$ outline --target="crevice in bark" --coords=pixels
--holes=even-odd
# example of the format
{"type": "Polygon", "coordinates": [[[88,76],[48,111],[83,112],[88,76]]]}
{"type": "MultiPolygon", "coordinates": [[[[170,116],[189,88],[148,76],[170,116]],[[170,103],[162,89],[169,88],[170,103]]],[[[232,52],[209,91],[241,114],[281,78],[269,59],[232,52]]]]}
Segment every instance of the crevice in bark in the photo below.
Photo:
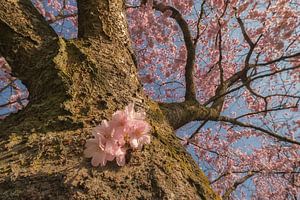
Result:
{"type": "Polygon", "coordinates": [[[52,198],[59,199],[69,199],[68,192],[68,188],[64,185],[63,180],[63,174],[61,173],[49,174],[45,173],[41,173],[27,177],[23,177],[8,179],[0,183],[0,191],[1,195],[0,199],[18,199],[22,197],[21,199],[54,199],[52,198]],[[14,192],[10,192],[12,188],[14,188],[14,192]],[[47,188],[53,188],[50,190],[47,188]],[[43,190],[43,193],[39,192],[43,190]]]}

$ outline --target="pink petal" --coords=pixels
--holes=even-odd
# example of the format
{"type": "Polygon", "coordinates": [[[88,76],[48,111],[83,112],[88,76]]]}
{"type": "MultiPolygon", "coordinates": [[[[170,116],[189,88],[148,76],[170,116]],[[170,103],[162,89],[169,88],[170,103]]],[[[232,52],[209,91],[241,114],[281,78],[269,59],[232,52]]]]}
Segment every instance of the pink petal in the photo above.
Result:
{"type": "Polygon", "coordinates": [[[101,150],[104,150],[105,149],[105,145],[107,140],[103,135],[99,135],[98,140],[98,145],[101,150]]]}
{"type": "Polygon", "coordinates": [[[84,151],[84,156],[87,157],[88,157],[88,158],[93,156],[95,152],[97,152],[99,148],[97,142],[97,140],[95,139],[89,139],[88,141],[87,139],[86,145],[85,143],[86,149],[84,151]]]}
{"type": "Polygon", "coordinates": [[[115,155],[115,153],[118,147],[116,143],[114,141],[108,140],[106,143],[105,150],[104,150],[105,152],[110,154],[115,155]]]}
{"type": "Polygon", "coordinates": [[[117,157],[116,155],[116,161],[119,166],[124,166],[125,164],[125,160],[126,150],[128,149],[124,148],[119,148],[117,152],[116,153],[117,157]]]}
{"type": "Polygon", "coordinates": [[[151,140],[151,137],[148,135],[144,135],[139,138],[139,143],[144,144],[149,144],[151,140]]]}
{"type": "Polygon", "coordinates": [[[124,139],[125,131],[125,127],[122,126],[120,127],[115,128],[114,139],[119,140],[123,140],[124,139]]]}
{"type": "Polygon", "coordinates": [[[93,156],[97,150],[96,148],[98,147],[95,148],[91,147],[89,147],[85,149],[84,152],[84,157],[88,158],[93,157],[93,156]]]}
{"type": "Polygon", "coordinates": [[[118,156],[125,155],[127,150],[126,148],[118,148],[118,150],[116,152],[116,156],[118,156]]]}
{"type": "Polygon", "coordinates": [[[85,145],[86,147],[90,146],[97,145],[98,141],[97,139],[93,138],[87,140],[85,145]]]}
{"type": "Polygon", "coordinates": [[[124,111],[117,111],[113,114],[112,123],[113,124],[115,125],[113,126],[122,126],[125,122],[126,124],[126,113],[125,115],[124,111]]]}
{"type": "Polygon", "coordinates": [[[99,134],[101,129],[100,126],[96,126],[92,131],[92,135],[95,137],[98,137],[98,133],[99,134]]]}
{"type": "Polygon", "coordinates": [[[110,154],[106,154],[106,160],[110,161],[114,160],[115,156],[114,156],[110,154]]]}
{"type": "Polygon", "coordinates": [[[134,119],[137,120],[144,120],[146,117],[146,113],[144,112],[135,112],[134,115],[134,119]]]}
{"type": "Polygon", "coordinates": [[[96,154],[93,156],[93,157],[91,162],[92,166],[96,167],[100,164],[101,166],[105,166],[106,162],[107,162],[105,153],[104,152],[100,152],[96,154]]]}
{"type": "Polygon", "coordinates": [[[119,166],[124,166],[125,164],[125,155],[121,155],[121,156],[116,157],[116,161],[119,166]]]}
{"type": "Polygon", "coordinates": [[[130,114],[134,112],[134,103],[130,103],[127,107],[126,105],[125,112],[127,112],[127,114],[130,114]]]}

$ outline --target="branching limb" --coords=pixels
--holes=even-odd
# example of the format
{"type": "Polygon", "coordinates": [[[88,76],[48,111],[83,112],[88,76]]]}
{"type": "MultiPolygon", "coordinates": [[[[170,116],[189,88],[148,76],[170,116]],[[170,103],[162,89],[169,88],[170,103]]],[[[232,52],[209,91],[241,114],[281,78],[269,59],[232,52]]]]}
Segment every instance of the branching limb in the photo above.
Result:
{"type": "Polygon", "coordinates": [[[222,65],[222,61],[223,57],[222,52],[222,32],[220,20],[218,20],[219,29],[218,34],[218,41],[219,55],[219,59],[218,64],[220,76],[220,85],[223,86],[224,84],[224,71],[222,65]]]}
{"type": "Polygon", "coordinates": [[[68,14],[66,15],[60,14],[54,17],[54,19],[50,19],[46,21],[50,24],[51,24],[56,22],[62,20],[70,18],[77,17],[77,13],[72,13],[74,14],[68,14]]]}
{"type": "Polygon", "coordinates": [[[295,53],[290,55],[282,56],[278,58],[268,62],[262,63],[257,63],[257,66],[265,66],[276,63],[277,62],[283,61],[287,59],[298,57],[300,57],[300,52],[295,53]]]}
{"type": "MultiPolygon", "coordinates": [[[[217,92],[216,95],[207,100],[203,105],[204,106],[206,106],[211,103],[223,97],[244,87],[245,85],[243,84],[247,83],[248,84],[253,81],[259,79],[266,77],[272,76],[283,72],[300,68],[300,65],[296,65],[298,66],[288,67],[269,73],[265,73],[261,75],[258,75],[258,74],[254,77],[253,77],[242,84],[230,90],[222,90],[225,92],[217,92]]],[[[232,86],[233,84],[240,80],[240,76],[242,76],[243,71],[240,71],[236,73],[231,77],[225,81],[226,84],[227,82],[229,86],[228,87],[232,86]]],[[[255,65],[250,65],[250,67],[255,67],[255,65]]]]}
{"type": "Polygon", "coordinates": [[[0,93],[4,91],[8,88],[12,86],[17,79],[13,78],[14,79],[11,79],[9,83],[7,83],[4,87],[0,88],[0,93]]]}
{"type": "Polygon", "coordinates": [[[0,53],[6,60],[12,68],[12,72],[20,79],[26,83],[28,87],[35,84],[35,79],[32,75],[37,75],[38,68],[34,68],[35,64],[40,61],[36,59],[38,55],[43,54],[43,49],[47,49],[50,45],[55,46],[53,42],[57,35],[32,4],[30,1],[17,0],[15,1],[1,1],[0,6],[0,53]]]}
{"type": "Polygon", "coordinates": [[[287,110],[289,109],[296,108],[299,106],[296,104],[293,106],[281,107],[269,109],[265,109],[265,110],[253,112],[241,115],[235,118],[238,119],[249,116],[260,114],[265,114],[271,112],[283,110],[287,110]]]}
{"type": "Polygon", "coordinates": [[[198,133],[201,129],[202,128],[203,128],[205,124],[210,120],[208,120],[209,114],[209,112],[206,118],[201,124],[194,132],[195,133],[191,134],[191,137],[190,135],[189,140],[192,140],[198,133]]]}
{"type": "Polygon", "coordinates": [[[226,200],[229,199],[230,196],[233,191],[235,191],[238,186],[242,184],[249,179],[254,175],[256,174],[254,173],[249,172],[248,174],[241,178],[236,181],[235,182],[232,186],[227,189],[222,197],[222,198],[226,200]]]}
{"type": "Polygon", "coordinates": [[[4,108],[13,104],[17,103],[21,105],[23,107],[22,101],[27,100],[27,96],[26,98],[20,98],[14,101],[10,101],[6,103],[2,104],[0,104],[0,108],[4,108]]]}
{"type": "Polygon", "coordinates": [[[201,34],[200,33],[200,27],[201,19],[203,18],[204,12],[204,6],[206,2],[206,0],[203,0],[202,4],[201,5],[200,11],[197,22],[197,31],[196,36],[194,40],[194,45],[196,46],[201,34]]]}
{"type": "Polygon", "coordinates": [[[219,121],[228,122],[235,125],[242,127],[249,128],[260,131],[261,132],[278,140],[284,142],[292,143],[293,144],[300,145],[300,142],[286,137],[280,135],[265,129],[248,123],[246,123],[239,121],[236,119],[224,116],[220,116],[218,119],[219,121]]]}
{"type": "MultiPolygon", "coordinates": [[[[209,152],[218,156],[220,156],[222,154],[223,157],[223,154],[216,151],[205,148],[204,147],[199,145],[191,140],[189,140],[187,144],[184,145],[188,145],[190,144],[198,148],[209,152]]],[[[186,142],[186,140],[181,138],[177,136],[177,138],[183,142],[186,142]]],[[[227,155],[224,157],[228,157],[227,155]]]]}
{"type": "Polygon", "coordinates": [[[159,104],[162,111],[164,115],[167,119],[172,127],[175,129],[177,129],[189,122],[197,120],[203,120],[212,119],[217,120],[219,115],[218,112],[214,109],[208,108],[199,104],[197,101],[184,101],[186,102],[176,103],[161,103],[159,104]]]}
{"type": "Polygon", "coordinates": [[[14,66],[21,62],[22,64],[22,57],[28,58],[34,50],[35,51],[54,37],[57,35],[49,26],[30,1],[26,2],[27,1],[16,0],[18,1],[5,1],[1,2],[0,7],[0,52],[2,56],[4,56],[11,66],[14,66]],[[16,51],[16,47],[17,45],[20,51],[16,51]],[[15,20],[16,18],[21,20],[15,20]],[[13,61],[14,65],[11,64],[13,61]]]}
{"type": "MultiPolygon", "coordinates": [[[[180,12],[175,8],[171,6],[166,6],[165,4],[154,1],[153,4],[153,8],[163,13],[169,10],[172,11],[172,15],[170,17],[174,19],[176,21],[180,28],[183,34],[186,49],[187,53],[186,64],[185,68],[186,88],[186,92],[185,97],[186,101],[191,100],[195,100],[196,98],[195,88],[194,81],[194,75],[195,53],[195,45],[192,38],[188,23],[186,21],[180,12]]],[[[147,0],[143,0],[142,4],[147,2],[147,0]]]]}

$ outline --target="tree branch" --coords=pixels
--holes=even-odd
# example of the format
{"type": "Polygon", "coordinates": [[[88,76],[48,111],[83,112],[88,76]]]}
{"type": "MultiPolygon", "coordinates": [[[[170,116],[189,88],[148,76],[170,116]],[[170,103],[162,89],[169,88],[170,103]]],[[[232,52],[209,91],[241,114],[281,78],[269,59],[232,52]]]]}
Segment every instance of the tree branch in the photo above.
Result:
{"type": "Polygon", "coordinates": [[[4,91],[8,88],[12,86],[12,84],[18,79],[15,78],[9,79],[9,81],[11,81],[4,86],[5,87],[0,88],[0,93],[4,91]]]}
{"type": "Polygon", "coordinates": [[[40,54],[42,48],[49,45],[53,40],[56,36],[56,34],[44,19],[38,12],[35,8],[30,1],[24,0],[18,0],[14,1],[1,1],[0,6],[0,53],[6,60],[12,68],[13,73],[17,75],[20,79],[28,83],[33,81],[34,78],[27,76],[26,70],[33,71],[32,67],[36,61],[35,58],[37,54],[40,54]]]}
{"type": "Polygon", "coordinates": [[[197,26],[197,31],[196,36],[194,40],[194,45],[196,46],[201,34],[200,33],[200,28],[199,28],[201,20],[203,16],[204,12],[204,6],[206,2],[206,0],[203,0],[202,5],[201,3],[200,13],[197,21],[197,25],[196,28],[197,26]]]}
{"type": "Polygon", "coordinates": [[[127,25],[127,21],[125,13],[125,3],[116,3],[112,0],[77,0],[78,14],[78,38],[88,39],[95,38],[108,42],[117,42],[131,48],[131,43],[129,40],[129,35],[127,29],[128,28],[123,25],[127,25]]]}
{"type": "Polygon", "coordinates": [[[192,121],[196,120],[217,119],[218,117],[218,112],[214,109],[208,108],[201,105],[196,101],[184,101],[186,102],[176,103],[161,103],[159,104],[162,111],[166,118],[174,129],[177,129],[189,122],[192,121]]]}
{"type": "Polygon", "coordinates": [[[48,20],[47,21],[49,24],[54,23],[61,20],[74,17],[77,17],[77,13],[71,13],[73,14],[68,14],[66,15],[60,14],[54,17],[56,18],[48,20]]]}
{"type": "MultiPolygon", "coordinates": [[[[164,12],[168,10],[172,11],[172,15],[170,17],[174,19],[176,21],[180,28],[183,34],[185,45],[187,52],[186,64],[185,68],[186,88],[185,99],[186,101],[191,100],[195,100],[196,98],[195,88],[194,83],[194,75],[195,53],[195,45],[193,41],[193,39],[190,32],[188,23],[186,22],[184,18],[178,10],[171,6],[167,6],[162,3],[157,3],[155,0],[153,3],[153,8],[163,13],[164,12]]],[[[144,0],[143,3],[147,3],[147,0],[144,0]]]]}
{"type": "Polygon", "coordinates": [[[256,67],[257,66],[264,66],[268,65],[281,61],[291,58],[298,57],[300,56],[300,52],[292,54],[291,55],[283,56],[280,57],[271,61],[264,63],[257,63],[256,67]]]}
{"type": "Polygon", "coordinates": [[[249,116],[254,115],[260,114],[262,113],[266,114],[267,113],[276,111],[285,110],[293,108],[297,108],[297,103],[295,106],[281,107],[277,108],[267,109],[260,111],[253,112],[244,114],[237,117],[235,118],[238,119],[249,116]]]}
{"type": "MultiPolygon", "coordinates": [[[[289,67],[278,70],[270,73],[266,74],[259,75],[247,80],[247,81],[233,89],[227,91],[227,88],[223,87],[218,88],[221,89],[219,90],[223,89],[223,92],[216,92],[216,95],[207,100],[203,105],[204,106],[206,106],[211,103],[227,95],[228,94],[238,90],[244,87],[246,82],[247,84],[257,79],[258,79],[274,75],[285,71],[292,70],[300,68],[300,65],[296,65],[298,66],[289,67]]],[[[240,71],[236,73],[231,77],[224,82],[228,84],[228,87],[232,86],[235,83],[239,80],[242,75],[243,71],[240,71]]],[[[257,65],[249,65],[249,67],[254,67],[257,65]]]]}
{"type": "Polygon", "coordinates": [[[238,186],[242,184],[254,175],[256,174],[254,173],[249,172],[248,174],[241,178],[236,181],[235,182],[231,187],[227,189],[222,197],[222,198],[226,200],[229,199],[229,198],[231,194],[238,186]]]}
{"type": "Polygon", "coordinates": [[[246,123],[244,123],[233,118],[231,118],[224,116],[220,116],[218,119],[219,121],[228,122],[232,124],[237,125],[241,127],[249,128],[260,131],[261,132],[278,140],[284,142],[292,143],[293,144],[300,145],[300,142],[286,137],[280,135],[270,131],[254,125],[246,123]]]}
{"type": "Polygon", "coordinates": [[[243,22],[242,21],[240,17],[236,17],[237,20],[239,25],[240,25],[240,26],[242,33],[243,36],[245,40],[246,40],[252,50],[255,46],[255,45],[250,38],[247,33],[243,22]]]}
{"type": "MultiPolygon", "coordinates": [[[[46,88],[56,88],[56,92],[59,88],[63,88],[63,85],[59,83],[60,79],[56,67],[51,60],[58,48],[57,41],[57,36],[53,29],[48,24],[43,17],[32,4],[31,1],[25,0],[17,0],[13,1],[1,1],[0,6],[0,54],[5,58],[12,70],[13,75],[19,78],[26,86],[30,94],[29,100],[31,104],[45,98],[48,96],[54,96],[54,94],[48,92],[46,88]]],[[[0,128],[4,127],[6,123],[2,122],[0,124],[0,128]]],[[[7,105],[12,104],[9,101],[7,105]]],[[[38,111],[41,112],[41,106],[38,111]]]]}

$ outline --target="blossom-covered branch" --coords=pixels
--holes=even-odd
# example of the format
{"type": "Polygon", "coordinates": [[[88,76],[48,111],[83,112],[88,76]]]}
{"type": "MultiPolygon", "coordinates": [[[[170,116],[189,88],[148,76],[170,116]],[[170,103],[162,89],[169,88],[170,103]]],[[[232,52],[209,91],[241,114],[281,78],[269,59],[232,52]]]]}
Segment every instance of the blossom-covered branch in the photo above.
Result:
{"type": "Polygon", "coordinates": [[[241,122],[236,119],[231,118],[223,116],[221,116],[217,119],[224,122],[228,122],[235,125],[247,128],[252,128],[270,136],[279,140],[279,141],[286,142],[294,144],[300,145],[300,141],[297,141],[280,135],[266,129],[250,124],[241,122]]]}

